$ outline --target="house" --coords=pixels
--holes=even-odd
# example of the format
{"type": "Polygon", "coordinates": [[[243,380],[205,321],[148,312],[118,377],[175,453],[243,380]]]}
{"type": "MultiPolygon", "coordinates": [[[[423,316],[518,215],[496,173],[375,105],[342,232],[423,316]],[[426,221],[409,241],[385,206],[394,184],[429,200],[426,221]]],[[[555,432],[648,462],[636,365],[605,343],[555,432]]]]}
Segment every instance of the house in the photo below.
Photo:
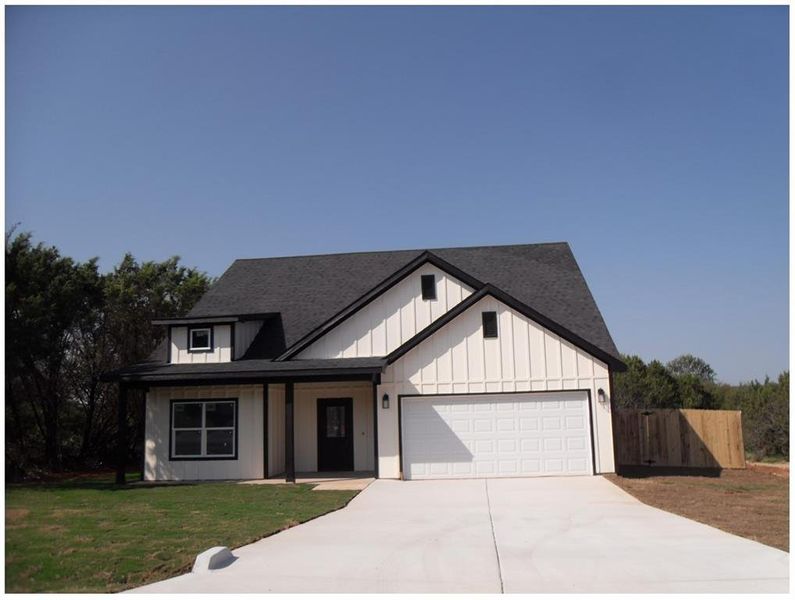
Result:
{"type": "Polygon", "coordinates": [[[148,361],[115,372],[109,376],[120,383],[124,398],[129,387],[146,388],[145,480],[253,479],[280,476],[294,482],[296,472],[370,471],[377,477],[413,479],[595,474],[614,471],[613,430],[611,420],[611,376],[625,367],[568,244],[542,244],[376,252],[236,260],[186,316],[155,321],[167,329],[166,341],[148,361]]]}

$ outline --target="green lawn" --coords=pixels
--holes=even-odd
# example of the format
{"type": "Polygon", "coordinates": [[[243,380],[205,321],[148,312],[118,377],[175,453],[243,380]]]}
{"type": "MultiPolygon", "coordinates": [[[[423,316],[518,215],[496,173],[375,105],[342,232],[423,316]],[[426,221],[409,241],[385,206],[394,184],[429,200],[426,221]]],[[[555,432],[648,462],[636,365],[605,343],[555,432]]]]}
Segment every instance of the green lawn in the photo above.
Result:
{"type": "Polygon", "coordinates": [[[188,571],[197,553],[216,545],[238,547],[346,505],[356,493],[351,491],[313,491],[310,485],[243,485],[232,483],[209,483],[147,487],[112,485],[112,476],[34,485],[6,485],[6,592],[108,592],[126,589],[188,571]]]}

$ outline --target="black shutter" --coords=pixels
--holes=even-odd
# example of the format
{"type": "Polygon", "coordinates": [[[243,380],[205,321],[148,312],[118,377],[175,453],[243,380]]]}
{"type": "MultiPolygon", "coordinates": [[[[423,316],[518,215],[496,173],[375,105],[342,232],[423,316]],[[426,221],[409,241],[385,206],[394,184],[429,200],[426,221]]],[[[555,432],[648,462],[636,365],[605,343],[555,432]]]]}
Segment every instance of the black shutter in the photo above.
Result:
{"type": "Polygon", "coordinates": [[[425,300],[432,300],[437,298],[436,291],[436,287],[435,276],[433,273],[428,275],[422,275],[421,278],[422,298],[425,300]]]}
{"type": "Polygon", "coordinates": [[[497,315],[495,311],[487,311],[482,313],[482,318],[483,334],[484,338],[498,338],[497,315]]]}

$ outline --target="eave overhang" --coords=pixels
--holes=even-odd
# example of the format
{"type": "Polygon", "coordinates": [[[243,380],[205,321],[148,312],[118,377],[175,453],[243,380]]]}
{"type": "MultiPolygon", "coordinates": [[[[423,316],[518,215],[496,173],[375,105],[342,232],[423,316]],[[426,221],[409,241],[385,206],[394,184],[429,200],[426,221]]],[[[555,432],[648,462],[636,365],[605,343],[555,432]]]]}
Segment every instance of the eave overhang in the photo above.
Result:
{"type": "Polygon", "coordinates": [[[233,315],[206,316],[200,317],[187,317],[159,318],[151,320],[153,325],[162,325],[183,326],[195,324],[224,324],[267,319],[279,313],[251,313],[253,314],[233,315]]]}

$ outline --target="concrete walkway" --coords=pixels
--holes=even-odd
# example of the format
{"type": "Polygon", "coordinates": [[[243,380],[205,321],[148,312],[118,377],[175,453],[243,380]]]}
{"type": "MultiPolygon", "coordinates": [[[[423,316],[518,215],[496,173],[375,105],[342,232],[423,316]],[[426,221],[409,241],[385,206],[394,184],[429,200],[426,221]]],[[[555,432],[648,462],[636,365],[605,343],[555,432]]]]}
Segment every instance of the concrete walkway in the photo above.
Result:
{"type": "Polygon", "coordinates": [[[787,592],[789,554],[644,505],[601,477],[549,478],[405,482],[377,480],[355,498],[347,508],[233,551],[238,560],[224,569],[200,575],[188,574],[131,591],[145,592],[615,592],[787,592]]]}
{"type": "MultiPolygon", "coordinates": [[[[374,481],[373,472],[318,473],[297,473],[295,483],[302,484],[314,484],[313,491],[346,490],[360,491],[364,489],[374,481]]],[[[242,485],[285,485],[284,476],[277,476],[266,479],[245,480],[237,482],[242,485]]]]}

